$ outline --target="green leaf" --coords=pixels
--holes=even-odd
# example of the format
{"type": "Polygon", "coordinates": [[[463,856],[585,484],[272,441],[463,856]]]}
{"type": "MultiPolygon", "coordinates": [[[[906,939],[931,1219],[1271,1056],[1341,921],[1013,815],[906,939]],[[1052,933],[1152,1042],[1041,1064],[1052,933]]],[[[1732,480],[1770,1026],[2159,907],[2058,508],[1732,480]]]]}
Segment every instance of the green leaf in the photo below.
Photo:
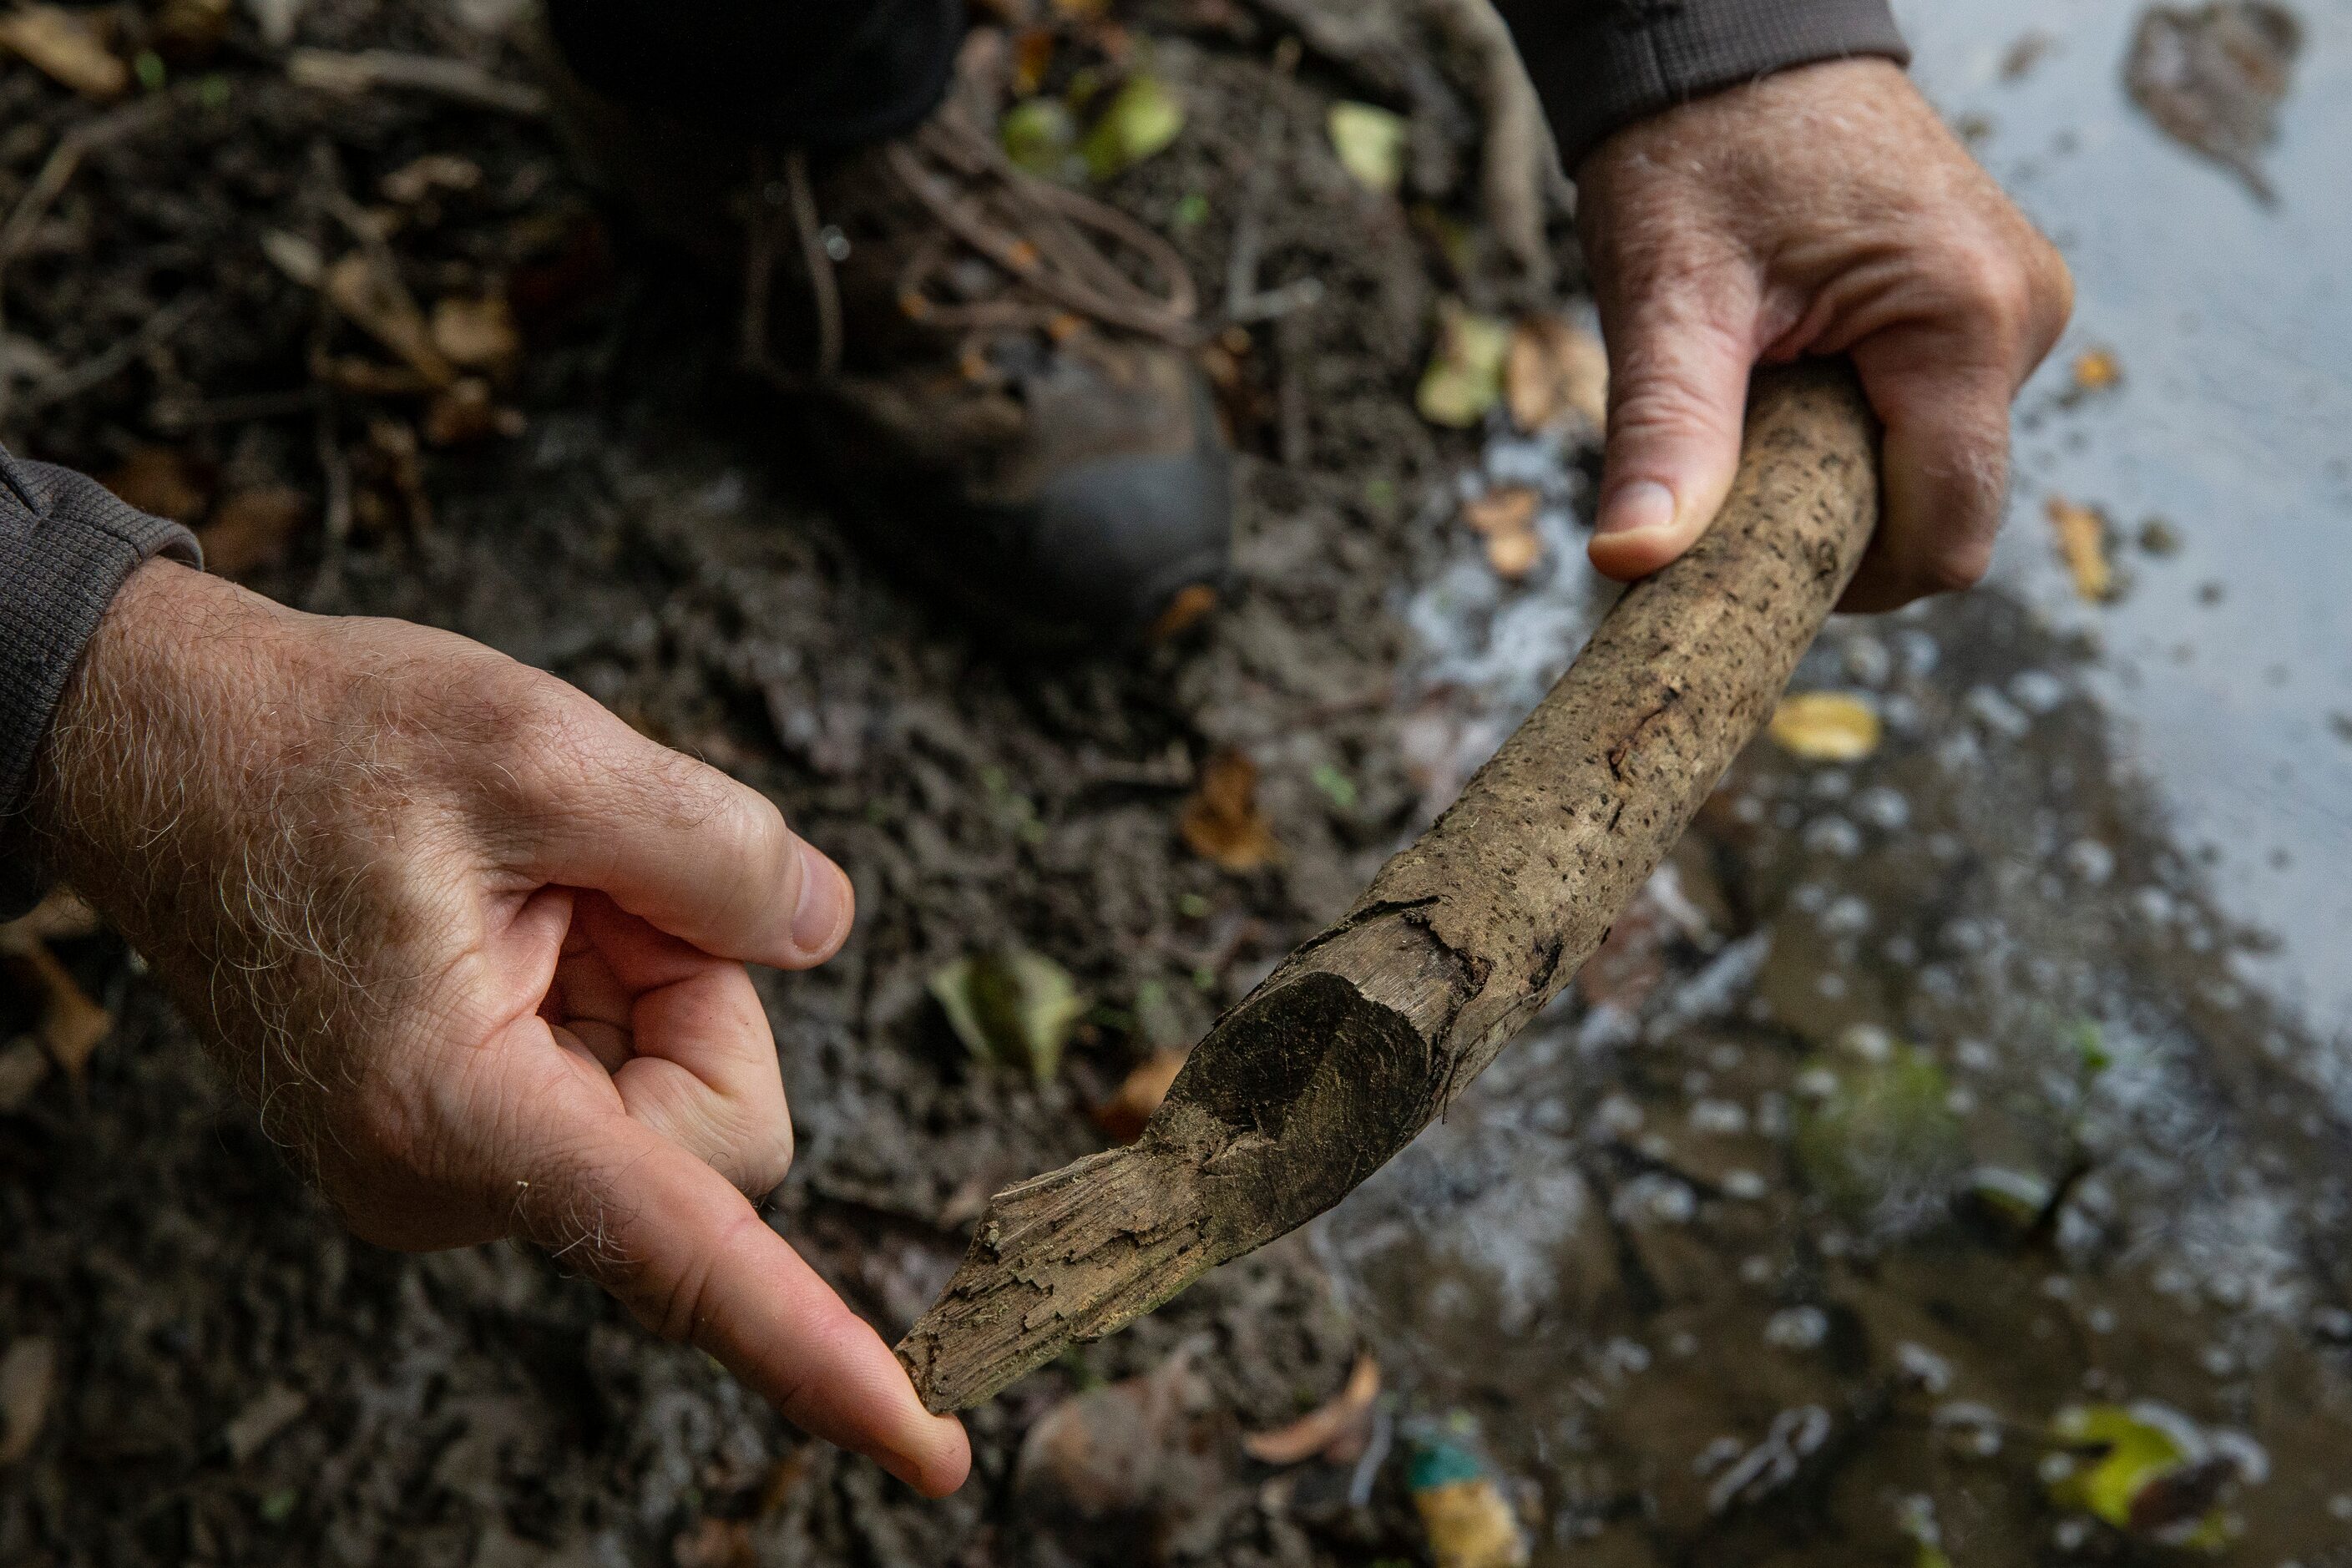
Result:
{"type": "Polygon", "coordinates": [[[1096,182],[1105,181],[1164,150],[1174,141],[1185,123],[1184,103],[1163,82],[1145,73],[1130,77],[1088,132],[1079,151],[1088,174],[1096,182]]]}
{"type": "Polygon", "coordinates": [[[1076,155],[1076,126],[1069,110],[1057,99],[1040,97],[1024,100],[1007,109],[999,124],[999,142],[1008,160],[1024,170],[1047,179],[1066,180],[1083,172],[1084,164],[1076,155]]]}
{"type": "Polygon", "coordinates": [[[932,974],[928,986],[956,1034],[977,1058],[1026,1072],[1041,1085],[1054,1079],[1073,1028],[1091,1005],[1065,969],[1048,958],[1023,948],[1005,948],[960,960],[932,974]]]}
{"type": "Polygon", "coordinates": [[[1310,775],[1313,783],[1339,811],[1352,811],[1358,803],[1359,792],[1353,781],[1335,765],[1327,763],[1317,765],[1310,775]]]}
{"type": "Polygon", "coordinates": [[[1816,1058],[1812,1070],[1828,1072],[1832,1087],[1800,1115],[1793,1152],[1811,1186],[1851,1215],[1864,1218],[1888,1205],[1930,1201],[1938,1190],[1948,1194],[1958,1177],[1964,1148],[1959,1122],[1948,1107],[1949,1081],[1929,1055],[1908,1046],[1891,1043],[1877,1056],[1849,1053],[1816,1058]]]}
{"type": "Polygon", "coordinates": [[[1381,193],[1393,193],[1401,184],[1403,152],[1409,132],[1406,121],[1387,110],[1360,102],[1342,101],[1332,104],[1326,120],[1330,141],[1340,163],[1360,184],[1381,193]]]}
{"type": "Polygon", "coordinates": [[[1474,314],[1455,300],[1441,302],[1438,343],[1416,391],[1416,407],[1424,418],[1442,426],[1465,429],[1476,424],[1501,397],[1503,365],[1509,342],[1509,326],[1497,319],[1474,314]]]}
{"type": "Polygon", "coordinates": [[[2091,1405],[2063,1408],[2052,1419],[2052,1438],[2065,1449],[2092,1451],[2048,1483],[2049,1496],[2057,1506],[2086,1512],[2120,1530],[2133,1526],[2136,1502],[2149,1488],[2192,1461],[2200,1444],[2184,1418],[2153,1405],[2091,1405]]]}

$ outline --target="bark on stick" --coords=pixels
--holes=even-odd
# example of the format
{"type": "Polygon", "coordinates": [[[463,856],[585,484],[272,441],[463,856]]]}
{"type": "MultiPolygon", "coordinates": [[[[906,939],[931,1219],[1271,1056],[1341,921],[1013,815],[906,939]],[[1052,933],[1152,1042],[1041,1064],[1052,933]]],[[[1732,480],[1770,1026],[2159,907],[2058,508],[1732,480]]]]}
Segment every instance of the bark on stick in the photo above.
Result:
{"type": "Polygon", "coordinates": [[[996,1194],[958,1274],[897,1349],[928,1406],[940,1412],[978,1404],[1077,1341],[1103,1336],[1156,1307],[1217,1264],[1255,1248],[1331,1206],[1411,1142],[1576,973],[1762,723],[1861,558],[1879,513],[1874,428],[1856,386],[1843,368],[1814,365],[1758,375],[1738,478],[1722,514],[1691,553],[1626,592],[1563,679],[1421,839],[1390,861],[1347,916],[1297,950],[1202,1040],[1139,1140],[996,1194]]]}

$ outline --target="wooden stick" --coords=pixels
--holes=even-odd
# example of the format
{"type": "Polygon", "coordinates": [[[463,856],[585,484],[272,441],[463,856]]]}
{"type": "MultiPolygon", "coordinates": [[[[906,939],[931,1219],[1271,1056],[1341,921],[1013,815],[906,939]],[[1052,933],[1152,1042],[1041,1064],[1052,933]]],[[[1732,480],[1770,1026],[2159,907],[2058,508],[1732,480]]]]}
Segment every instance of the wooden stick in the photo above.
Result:
{"type": "Polygon", "coordinates": [[[1160,1304],[1215,1265],[1259,1247],[1330,1207],[1412,1140],[1570,978],[1674,844],[1735,756],[1756,734],[1863,555],[1879,512],[1874,426],[1849,371],[1818,364],[1758,375],[1738,475],[1725,510],[1691,553],[1626,592],[1559,683],[1420,840],[1391,860],[1346,917],[1297,950],[1202,1040],[1138,1142],[1010,1187],[992,1198],[960,1271],[897,1350],[929,1407],[941,1411],[978,1404],[1077,1340],[1101,1337],[1160,1304]]]}

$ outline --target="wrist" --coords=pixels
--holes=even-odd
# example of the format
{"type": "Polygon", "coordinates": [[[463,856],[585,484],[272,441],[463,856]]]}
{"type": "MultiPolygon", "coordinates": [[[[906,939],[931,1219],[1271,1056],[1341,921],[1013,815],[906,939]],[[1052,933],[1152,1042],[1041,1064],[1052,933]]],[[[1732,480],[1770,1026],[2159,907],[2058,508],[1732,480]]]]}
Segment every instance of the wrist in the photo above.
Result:
{"type": "Polygon", "coordinates": [[[135,569],[118,592],[76,661],[35,760],[24,819],[48,868],[104,908],[110,889],[126,881],[125,846],[146,842],[168,822],[171,799],[194,768],[189,742],[229,751],[248,741],[209,721],[212,691],[238,679],[237,669],[250,664],[240,649],[261,621],[281,612],[267,601],[176,562],[156,557],[135,569]]]}

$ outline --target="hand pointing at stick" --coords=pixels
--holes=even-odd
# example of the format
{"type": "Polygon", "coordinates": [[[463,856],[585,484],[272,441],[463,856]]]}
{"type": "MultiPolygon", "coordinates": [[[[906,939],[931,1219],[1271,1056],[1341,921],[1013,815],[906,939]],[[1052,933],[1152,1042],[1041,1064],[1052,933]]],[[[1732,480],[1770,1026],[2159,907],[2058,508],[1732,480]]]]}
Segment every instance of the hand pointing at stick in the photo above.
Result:
{"type": "Polygon", "coordinates": [[[32,816],[62,869],[146,954],[265,1118],[364,1239],[415,1251],[514,1237],[534,1242],[606,1288],[651,1330],[705,1350],[810,1432],[866,1454],[927,1494],[952,1491],[970,1467],[961,1427],[924,1411],[885,1343],[765,1222],[752,1205],[785,1175],[793,1138],[773,1040],[745,963],[803,969],[832,956],[852,921],[849,882],[755,793],[641,736],[574,689],[462,638],[399,622],[305,616],[173,563],[152,563],[118,596],[66,695],[40,770],[32,816]]]}

